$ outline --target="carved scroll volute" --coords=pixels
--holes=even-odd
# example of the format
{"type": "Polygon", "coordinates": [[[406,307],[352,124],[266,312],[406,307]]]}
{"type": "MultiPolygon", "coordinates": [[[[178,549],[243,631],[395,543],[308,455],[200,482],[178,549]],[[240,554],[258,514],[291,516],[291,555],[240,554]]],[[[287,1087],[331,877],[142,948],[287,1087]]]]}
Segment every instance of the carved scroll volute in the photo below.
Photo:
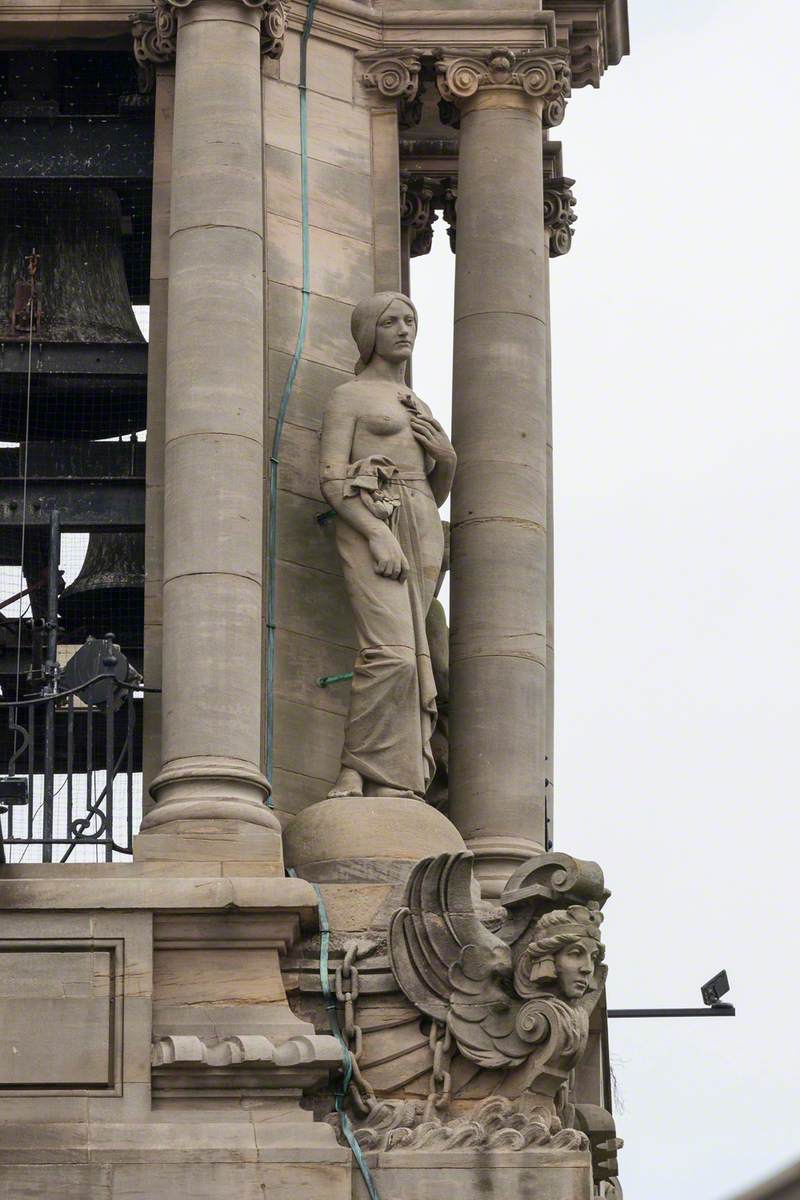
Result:
{"type": "Polygon", "coordinates": [[[416,257],[430,252],[433,236],[433,225],[437,218],[434,206],[436,186],[434,181],[422,176],[410,176],[401,180],[401,224],[411,230],[410,256],[416,257]]]}
{"type": "MultiPolygon", "coordinates": [[[[148,10],[132,13],[130,19],[136,60],[142,70],[151,71],[153,66],[163,65],[174,61],[177,43],[177,10],[189,7],[193,0],[154,0],[153,7],[148,10]]],[[[283,50],[288,15],[285,0],[240,0],[246,8],[261,10],[261,51],[266,57],[278,58],[283,50]]]]}
{"type": "Polygon", "coordinates": [[[422,53],[418,50],[410,48],[396,51],[359,54],[357,57],[359,81],[369,90],[377,91],[384,99],[398,101],[405,105],[417,98],[420,85],[420,75],[422,67],[422,53]]]}
{"type": "Polygon", "coordinates": [[[545,181],[544,190],[544,223],[549,235],[549,257],[557,257],[565,254],[571,249],[573,234],[572,227],[578,218],[575,212],[576,199],[571,189],[575,181],[565,177],[545,181]]]}
{"type": "Polygon", "coordinates": [[[540,102],[543,124],[548,127],[556,126],[563,118],[567,99],[570,93],[570,76],[568,52],[557,48],[518,53],[500,46],[480,55],[460,55],[443,52],[436,64],[438,90],[445,103],[460,108],[466,105],[480,92],[487,89],[514,91],[540,102]]]}

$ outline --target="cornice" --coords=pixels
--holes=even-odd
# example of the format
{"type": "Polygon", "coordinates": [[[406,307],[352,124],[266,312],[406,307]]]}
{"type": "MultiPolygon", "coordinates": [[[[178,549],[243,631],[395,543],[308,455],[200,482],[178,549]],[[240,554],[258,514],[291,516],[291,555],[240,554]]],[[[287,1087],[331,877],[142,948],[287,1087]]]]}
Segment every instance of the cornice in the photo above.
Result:
{"type": "MultiPolygon", "coordinates": [[[[412,44],[429,53],[441,46],[466,53],[487,45],[503,45],[515,50],[561,47],[570,51],[574,87],[599,84],[602,73],[629,52],[627,0],[548,0],[545,12],[529,0],[501,8],[453,9],[443,11],[433,3],[426,7],[413,0],[407,7],[394,0],[369,5],[358,0],[318,0],[314,21],[314,36],[359,51],[393,50],[412,44]]],[[[133,3],[129,0],[46,0],[32,4],[30,0],[5,0],[0,21],[0,35],[10,39],[52,40],[56,37],[111,37],[126,32],[133,3]]],[[[300,32],[306,19],[307,0],[290,0],[287,28],[300,32]]]]}
{"type": "MultiPolygon", "coordinates": [[[[388,52],[412,45],[429,54],[443,45],[465,51],[497,43],[507,44],[516,49],[539,47],[555,47],[557,43],[555,15],[528,2],[489,11],[482,9],[442,10],[436,7],[397,8],[395,4],[379,4],[369,7],[354,0],[319,0],[314,14],[314,36],[365,51],[383,49],[388,52]]],[[[293,0],[289,17],[289,29],[302,31],[306,17],[307,0],[293,0]]]]}

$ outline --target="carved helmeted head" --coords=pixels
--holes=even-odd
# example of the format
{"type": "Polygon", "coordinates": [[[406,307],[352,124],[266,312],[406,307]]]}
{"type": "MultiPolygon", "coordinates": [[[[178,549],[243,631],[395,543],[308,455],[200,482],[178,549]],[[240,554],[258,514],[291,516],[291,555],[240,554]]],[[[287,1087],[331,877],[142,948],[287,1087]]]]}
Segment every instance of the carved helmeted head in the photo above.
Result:
{"type": "Polygon", "coordinates": [[[558,909],[545,914],[535,923],[530,940],[516,962],[514,972],[514,988],[520,996],[528,997],[556,992],[572,1004],[597,987],[597,969],[604,957],[604,948],[600,939],[600,926],[603,918],[597,905],[572,905],[565,909],[558,909]]]}

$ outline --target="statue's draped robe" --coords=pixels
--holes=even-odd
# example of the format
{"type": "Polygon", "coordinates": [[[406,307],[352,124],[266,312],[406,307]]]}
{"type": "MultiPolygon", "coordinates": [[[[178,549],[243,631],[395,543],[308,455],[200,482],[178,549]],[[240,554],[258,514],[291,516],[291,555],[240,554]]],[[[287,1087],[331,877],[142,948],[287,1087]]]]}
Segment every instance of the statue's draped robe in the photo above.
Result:
{"type": "Polygon", "coordinates": [[[344,519],[336,521],[336,538],[354,618],[358,646],[342,760],[343,766],[355,769],[366,782],[423,797],[434,772],[430,741],[436,721],[436,692],[425,627],[426,616],[435,592],[443,554],[443,531],[438,511],[424,472],[402,469],[383,456],[372,456],[349,465],[344,496],[360,496],[372,513],[388,523],[409,562],[409,574],[403,583],[376,574],[367,539],[344,519]]]}

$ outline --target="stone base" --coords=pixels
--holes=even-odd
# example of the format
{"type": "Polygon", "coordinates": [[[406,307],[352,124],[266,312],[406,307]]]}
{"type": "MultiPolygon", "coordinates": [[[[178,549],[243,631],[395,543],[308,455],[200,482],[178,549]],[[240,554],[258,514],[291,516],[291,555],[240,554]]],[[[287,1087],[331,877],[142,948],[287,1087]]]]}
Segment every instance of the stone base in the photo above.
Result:
{"type": "Polygon", "coordinates": [[[543,846],[529,838],[487,835],[467,838],[467,848],[475,855],[474,877],[480,884],[483,898],[493,900],[500,897],[507,881],[522,863],[545,853],[543,846]]]}
{"type": "Polygon", "coordinates": [[[142,832],[133,839],[134,860],[136,864],[191,864],[193,873],[199,876],[221,875],[284,877],[284,872],[280,830],[253,824],[247,821],[230,819],[177,820],[142,832]]]}
{"type": "Polygon", "coordinates": [[[461,836],[451,822],[437,810],[413,798],[341,797],[326,799],[308,807],[289,823],[284,832],[284,852],[287,865],[294,868],[300,877],[319,883],[369,882],[393,884],[406,877],[412,864],[427,856],[443,853],[457,853],[466,849],[461,836]]]}
{"type": "Polygon", "coordinates": [[[342,1056],[337,1041],[290,1011],[279,960],[299,938],[317,929],[317,897],[309,882],[293,879],[197,874],[197,863],[158,863],[7,866],[0,875],[0,1196],[54,1200],[210,1200],[307,1196],[322,1200],[350,1200],[350,1159],[327,1128],[302,1107],[303,1097],[338,1076],[342,1056]]]}
{"type": "MultiPolygon", "coordinates": [[[[589,1154],[572,1151],[531,1149],[514,1152],[492,1151],[463,1151],[427,1152],[423,1150],[407,1152],[396,1150],[368,1156],[373,1179],[381,1200],[468,1200],[592,1200],[592,1172],[589,1154]]],[[[353,1170],[353,1200],[368,1200],[368,1192],[359,1171],[353,1170]]]]}
{"type": "Polygon", "coordinates": [[[439,811],[417,800],[406,798],[345,797],[329,798],[307,808],[289,823],[284,832],[284,849],[287,865],[294,867],[300,877],[321,885],[331,927],[336,933],[349,934],[385,929],[394,910],[402,903],[403,887],[414,863],[432,854],[461,852],[466,848],[457,830],[439,811]]]}
{"type": "Polygon", "coordinates": [[[288,1124],[258,1119],[222,1123],[205,1121],[195,1113],[191,1121],[120,1125],[72,1123],[59,1125],[32,1123],[16,1126],[0,1124],[0,1195],[20,1200],[174,1200],[263,1200],[264,1195],[279,1200],[351,1200],[351,1153],[336,1144],[332,1128],[309,1121],[288,1124]]]}

